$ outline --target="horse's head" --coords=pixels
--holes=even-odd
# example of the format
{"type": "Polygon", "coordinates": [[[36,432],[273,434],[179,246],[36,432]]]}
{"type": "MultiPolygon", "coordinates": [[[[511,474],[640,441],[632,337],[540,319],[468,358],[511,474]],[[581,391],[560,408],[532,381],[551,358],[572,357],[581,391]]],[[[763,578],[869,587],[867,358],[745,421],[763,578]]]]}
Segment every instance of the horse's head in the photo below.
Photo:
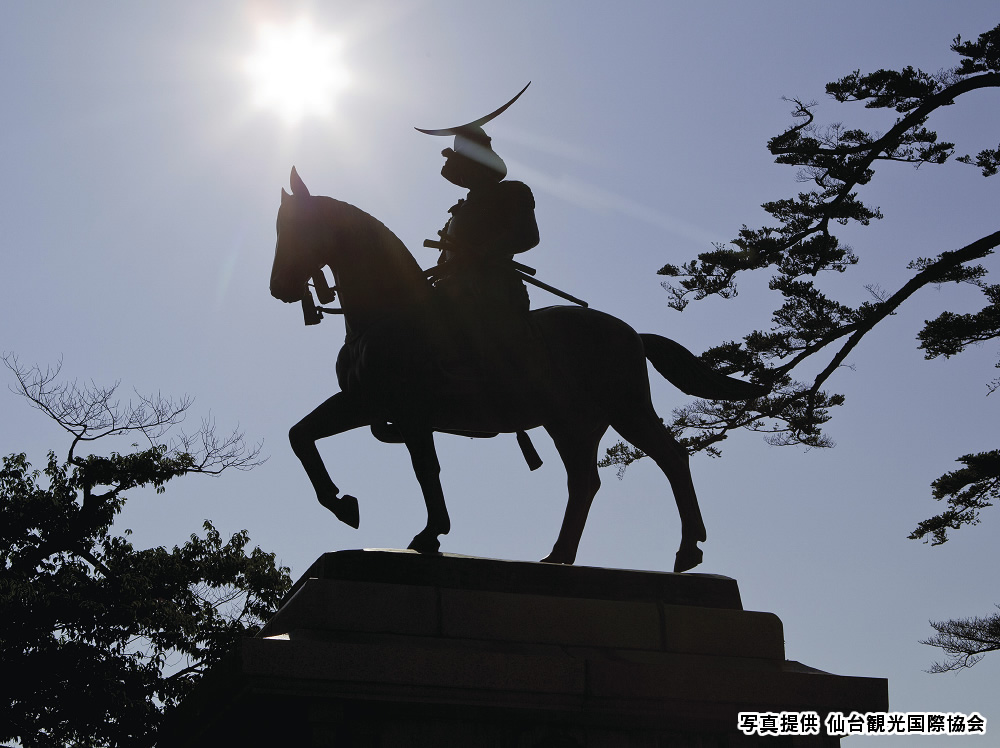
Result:
{"type": "Polygon", "coordinates": [[[270,291],[272,296],[287,303],[298,302],[308,293],[307,281],[322,265],[319,249],[323,236],[323,223],[318,212],[317,198],[313,198],[293,166],[290,177],[291,195],[282,190],[281,200],[276,223],[277,235],[275,255],[270,282],[270,291]]]}

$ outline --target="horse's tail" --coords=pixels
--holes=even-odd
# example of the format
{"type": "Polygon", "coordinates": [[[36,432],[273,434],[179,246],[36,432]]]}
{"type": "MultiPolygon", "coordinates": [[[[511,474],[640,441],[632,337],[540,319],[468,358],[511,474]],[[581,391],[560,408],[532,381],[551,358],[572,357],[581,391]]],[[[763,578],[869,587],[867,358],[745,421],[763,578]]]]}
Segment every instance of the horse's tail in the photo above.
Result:
{"type": "Polygon", "coordinates": [[[767,394],[768,388],[761,385],[736,379],[717,372],[680,344],[667,338],[653,334],[640,334],[645,350],[646,357],[663,377],[686,394],[705,399],[726,400],[744,400],[756,398],[767,394]]]}

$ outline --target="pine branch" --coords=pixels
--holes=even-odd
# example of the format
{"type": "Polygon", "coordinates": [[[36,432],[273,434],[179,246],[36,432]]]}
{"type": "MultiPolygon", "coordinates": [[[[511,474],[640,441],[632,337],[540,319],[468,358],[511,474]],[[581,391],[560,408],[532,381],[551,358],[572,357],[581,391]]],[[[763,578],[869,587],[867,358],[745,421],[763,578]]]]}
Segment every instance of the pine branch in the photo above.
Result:
{"type": "Polygon", "coordinates": [[[991,253],[992,249],[1000,245],[1000,231],[996,231],[958,250],[943,253],[938,260],[919,272],[884,302],[871,306],[872,311],[858,326],[848,340],[814,381],[811,391],[815,394],[868,332],[884,319],[894,313],[899,306],[917,291],[929,284],[940,282],[942,278],[965,263],[979,259],[991,253]]]}

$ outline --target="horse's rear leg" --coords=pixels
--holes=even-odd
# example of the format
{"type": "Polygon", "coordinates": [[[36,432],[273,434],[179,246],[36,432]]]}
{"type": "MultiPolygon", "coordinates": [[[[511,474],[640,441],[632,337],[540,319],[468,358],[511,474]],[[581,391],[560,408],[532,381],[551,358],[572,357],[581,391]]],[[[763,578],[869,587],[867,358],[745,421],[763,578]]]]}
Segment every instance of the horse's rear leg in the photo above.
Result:
{"type": "Polygon", "coordinates": [[[597,453],[600,440],[608,426],[604,426],[581,432],[574,429],[556,429],[546,428],[553,440],[567,471],[568,501],[562,525],[556,542],[550,554],[544,558],[543,562],[569,564],[574,563],[592,502],[600,486],[600,480],[597,467],[597,453]]]}
{"type": "Polygon", "coordinates": [[[675,559],[674,572],[683,572],[695,567],[702,562],[702,552],[696,543],[706,540],[707,535],[690,472],[688,453],[672,436],[650,407],[648,413],[641,413],[631,418],[612,423],[612,427],[626,440],[650,456],[667,477],[670,483],[681,520],[682,530],[681,544],[675,559]]]}
{"type": "Polygon", "coordinates": [[[398,429],[410,454],[413,467],[424,498],[428,516],[425,528],[413,538],[408,547],[422,553],[437,553],[440,547],[439,536],[450,532],[450,521],[440,480],[440,464],[437,457],[431,428],[399,424],[398,429]]]}
{"type": "Polygon", "coordinates": [[[300,460],[312,484],[320,504],[331,511],[338,519],[354,528],[359,527],[359,512],[357,499],[348,495],[340,497],[338,488],[332,480],[316,447],[317,440],[372,423],[355,399],[341,392],[328,399],[290,429],[289,438],[293,451],[300,460]]]}

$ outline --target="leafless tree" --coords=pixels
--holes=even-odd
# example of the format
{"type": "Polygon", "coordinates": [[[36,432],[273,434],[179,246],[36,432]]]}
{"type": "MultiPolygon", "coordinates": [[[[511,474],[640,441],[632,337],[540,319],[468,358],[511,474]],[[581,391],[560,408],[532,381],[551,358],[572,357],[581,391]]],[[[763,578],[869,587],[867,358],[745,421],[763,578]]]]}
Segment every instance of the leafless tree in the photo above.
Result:
{"type": "Polygon", "coordinates": [[[199,428],[191,434],[182,430],[165,440],[169,431],[183,422],[194,400],[187,396],[174,399],[161,394],[145,395],[135,391],[135,398],[123,403],[117,395],[120,381],[108,386],[100,386],[92,381],[82,385],[75,381],[59,381],[62,365],[61,359],[55,366],[23,366],[14,354],[3,354],[2,361],[15,376],[16,384],[10,388],[72,435],[66,462],[75,463],[75,451],[80,442],[90,442],[116,435],[139,434],[153,447],[162,448],[166,456],[189,455],[190,463],[188,471],[216,475],[227,469],[249,470],[263,463],[260,443],[248,445],[238,427],[225,437],[217,434],[214,420],[210,417],[203,419],[199,428]]]}

